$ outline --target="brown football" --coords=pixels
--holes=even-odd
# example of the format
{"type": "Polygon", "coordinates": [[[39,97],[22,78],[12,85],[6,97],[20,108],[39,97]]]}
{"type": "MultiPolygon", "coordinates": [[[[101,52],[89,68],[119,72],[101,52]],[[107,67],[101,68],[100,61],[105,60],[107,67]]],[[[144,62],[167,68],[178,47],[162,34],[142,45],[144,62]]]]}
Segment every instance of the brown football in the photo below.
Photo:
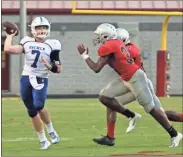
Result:
{"type": "Polygon", "coordinates": [[[19,30],[17,25],[16,24],[12,22],[6,21],[7,22],[3,22],[2,27],[3,25],[3,30],[7,32],[8,34],[12,34],[16,31],[17,31],[16,35],[15,35],[16,37],[19,33],[19,30]]]}

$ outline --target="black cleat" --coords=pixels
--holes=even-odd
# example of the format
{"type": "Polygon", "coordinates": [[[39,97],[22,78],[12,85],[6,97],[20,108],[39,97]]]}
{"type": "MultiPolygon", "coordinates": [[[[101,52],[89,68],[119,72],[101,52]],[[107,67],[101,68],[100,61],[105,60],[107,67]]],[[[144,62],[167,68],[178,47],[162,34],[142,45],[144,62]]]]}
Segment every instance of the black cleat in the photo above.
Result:
{"type": "Polygon", "coordinates": [[[100,138],[94,138],[93,141],[98,144],[110,146],[114,146],[115,144],[115,139],[113,138],[111,138],[107,136],[104,136],[100,138]]]}

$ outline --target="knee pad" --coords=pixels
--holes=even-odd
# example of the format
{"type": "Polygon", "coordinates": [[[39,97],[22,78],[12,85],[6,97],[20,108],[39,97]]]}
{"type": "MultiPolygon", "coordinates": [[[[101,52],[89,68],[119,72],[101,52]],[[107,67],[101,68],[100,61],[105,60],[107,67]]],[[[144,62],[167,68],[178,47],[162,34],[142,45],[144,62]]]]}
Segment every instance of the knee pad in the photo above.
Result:
{"type": "Polygon", "coordinates": [[[155,104],[152,97],[151,92],[150,94],[149,90],[144,90],[143,92],[142,90],[136,98],[141,106],[142,106],[147,113],[149,113],[155,106],[155,104]]]}
{"type": "Polygon", "coordinates": [[[99,99],[101,103],[110,108],[111,104],[110,106],[112,100],[115,98],[111,98],[103,95],[99,95],[99,99]]]}
{"type": "Polygon", "coordinates": [[[150,113],[152,109],[156,108],[161,110],[161,111],[165,112],[164,108],[161,106],[155,104],[151,104],[151,105],[144,106],[145,111],[148,113],[150,113]]]}
{"type": "Polygon", "coordinates": [[[150,113],[151,111],[155,106],[153,103],[151,104],[149,104],[143,105],[144,109],[147,113],[150,113]]]}
{"type": "Polygon", "coordinates": [[[107,100],[106,101],[106,96],[102,95],[99,95],[99,99],[101,103],[106,104],[107,100]]]}
{"type": "Polygon", "coordinates": [[[165,112],[164,108],[161,106],[154,103],[152,103],[152,104],[144,106],[145,111],[148,113],[150,113],[152,109],[156,108],[161,110],[161,111],[165,112]]]}
{"type": "Polygon", "coordinates": [[[34,117],[39,113],[37,111],[34,107],[33,109],[29,109],[27,110],[29,115],[29,116],[33,118],[34,117]]]}

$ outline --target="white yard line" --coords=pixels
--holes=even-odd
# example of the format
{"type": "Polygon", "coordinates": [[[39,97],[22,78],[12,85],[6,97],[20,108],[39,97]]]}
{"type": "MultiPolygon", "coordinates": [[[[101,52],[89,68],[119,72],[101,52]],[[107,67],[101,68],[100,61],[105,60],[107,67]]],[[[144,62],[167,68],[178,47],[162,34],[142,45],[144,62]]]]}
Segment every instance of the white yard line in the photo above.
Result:
{"type": "MultiPolygon", "coordinates": [[[[8,139],[2,138],[2,142],[18,142],[31,141],[38,141],[38,138],[34,137],[23,137],[25,138],[20,138],[8,139]]],[[[61,137],[61,141],[70,141],[74,139],[71,138],[61,137]]]]}

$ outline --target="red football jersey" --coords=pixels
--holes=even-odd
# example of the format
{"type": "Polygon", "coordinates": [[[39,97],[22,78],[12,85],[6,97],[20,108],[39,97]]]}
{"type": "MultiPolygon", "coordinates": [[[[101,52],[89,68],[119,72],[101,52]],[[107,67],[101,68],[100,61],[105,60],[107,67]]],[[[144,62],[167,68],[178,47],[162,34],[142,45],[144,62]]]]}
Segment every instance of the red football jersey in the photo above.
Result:
{"type": "Polygon", "coordinates": [[[133,43],[131,42],[127,44],[126,47],[126,48],[130,54],[130,55],[134,60],[135,64],[139,65],[141,68],[141,69],[145,71],[143,65],[143,60],[141,58],[140,53],[140,49],[133,43]]]}
{"type": "Polygon", "coordinates": [[[126,81],[130,80],[130,79],[137,70],[141,68],[136,64],[134,63],[133,58],[130,57],[129,53],[125,48],[125,43],[122,41],[117,39],[115,40],[109,40],[103,45],[99,47],[98,51],[98,55],[102,57],[103,56],[109,55],[110,56],[109,63],[108,61],[109,66],[113,68],[121,77],[122,79],[126,81]]]}

